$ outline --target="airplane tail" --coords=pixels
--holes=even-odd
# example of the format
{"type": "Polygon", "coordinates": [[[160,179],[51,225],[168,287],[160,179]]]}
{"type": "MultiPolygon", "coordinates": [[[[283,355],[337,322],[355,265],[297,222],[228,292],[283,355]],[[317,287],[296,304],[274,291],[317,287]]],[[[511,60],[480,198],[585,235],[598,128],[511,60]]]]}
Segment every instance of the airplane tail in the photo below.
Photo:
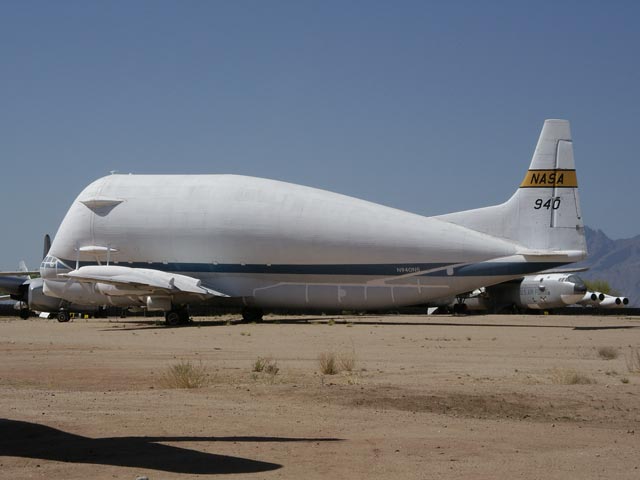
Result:
{"type": "Polygon", "coordinates": [[[503,204],[494,206],[443,215],[437,218],[494,236],[516,242],[532,253],[572,252],[576,262],[585,257],[587,252],[583,221],[580,209],[577,180],[573,154],[572,142],[569,121],[552,119],[545,121],[530,165],[524,179],[512,197],[503,204]]]}
{"type": "Polygon", "coordinates": [[[31,277],[29,273],[29,271],[24,260],[22,260],[19,262],[19,266],[18,271],[20,272],[24,272],[24,275],[28,278],[30,279],[31,277]]]}

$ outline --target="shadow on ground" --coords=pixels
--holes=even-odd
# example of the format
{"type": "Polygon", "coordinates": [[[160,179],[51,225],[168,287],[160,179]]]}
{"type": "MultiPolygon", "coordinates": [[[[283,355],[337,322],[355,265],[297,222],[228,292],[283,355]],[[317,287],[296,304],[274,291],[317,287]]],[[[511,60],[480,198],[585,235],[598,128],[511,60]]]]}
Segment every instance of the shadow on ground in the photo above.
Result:
{"type": "Polygon", "coordinates": [[[334,438],[303,438],[239,436],[235,437],[122,437],[90,438],[66,432],[44,425],[16,420],[0,419],[0,456],[9,456],[77,463],[95,464],[150,469],[169,472],[191,474],[230,474],[263,472],[282,468],[280,464],[259,461],[245,458],[214,454],[166,445],[156,442],[314,442],[341,441],[334,438]]]}
{"type": "MultiPolygon", "coordinates": [[[[396,321],[391,317],[372,316],[368,317],[359,316],[356,321],[327,316],[309,317],[289,319],[276,319],[263,321],[262,325],[277,324],[282,324],[286,325],[312,323],[343,325],[372,326],[407,326],[418,327],[441,326],[464,327],[513,328],[551,328],[579,330],[639,329],[639,325],[614,325],[592,326],[581,326],[561,324],[550,325],[546,324],[518,323],[485,323],[468,321],[434,321],[418,322],[396,321]],[[371,321],[362,319],[376,318],[381,320],[371,321]]],[[[161,320],[131,320],[114,323],[114,327],[101,330],[107,332],[177,328],[193,328],[219,326],[240,325],[247,324],[239,320],[198,320],[185,325],[169,327],[161,320]]]]}

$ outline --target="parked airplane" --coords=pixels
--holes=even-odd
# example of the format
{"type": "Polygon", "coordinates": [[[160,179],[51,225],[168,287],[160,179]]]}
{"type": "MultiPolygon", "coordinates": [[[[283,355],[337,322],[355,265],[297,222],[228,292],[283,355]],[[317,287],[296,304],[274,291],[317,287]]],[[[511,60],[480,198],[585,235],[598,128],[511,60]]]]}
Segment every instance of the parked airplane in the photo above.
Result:
{"type": "MultiPolygon", "coordinates": [[[[88,313],[101,312],[100,306],[71,304],[59,298],[50,297],[43,294],[43,278],[32,278],[33,275],[39,275],[39,272],[29,271],[25,263],[21,260],[18,271],[0,271],[0,295],[0,300],[14,300],[13,308],[18,311],[21,318],[26,319],[34,312],[55,312],[62,323],[70,320],[69,311],[88,313]]],[[[49,235],[44,236],[44,250],[43,259],[47,256],[51,243],[49,235]]]]}
{"type": "Polygon", "coordinates": [[[29,272],[25,263],[21,260],[18,271],[8,271],[0,272],[0,293],[7,294],[0,296],[0,300],[15,300],[14,307],[18,311],[21,318],[25,319],[29,317],[30,313],[28,305],[28,292],[29,286],[32,281],[30,275],[38,272],[29,272]]]}
{"type": "Polygon", "coordinates": [[[526,276],[522,278],[478,289],[467,295],[462,295],[454,299],[447,299],[434,303],[435,306],[452,308],[454,312],[481,311],[495,312],[532,309],[533,310],[542,310],[565,307],[577,303],[582,300],[588,289],[581,278],[573,273],[548,273],[526,276]]]}
{"type": "Polygon", "coordinates": [[[82,191],[69,209],[40,270],[43,280],[42,294],[48,298],[82,304],[113,305],[163,311],[168,325],[188,321],[187,305],[199,302],[212,302],[243,307],[243,318],[260,320],[263,308],[346,309],[375,309],[421,304],[436,298],[454,295],[581,260],[587,253],[580,209],[569,121],[548,119],[544,124],[528,172],[513,196],[504,204],[434,217],[425,217],[327,191],[265,179],[232,175],[110,175],[94,181],[82,191]]]}
{"type": "Polygon", "coordinates": [[[604,308],[622,308],[629,304],[629,299],[625,297],[616,297],[597,292],[588,291],[585,282],[572,271],[562,273],[548,273],[528,276],[518,279],[487,287],[483,287],[468,294],[461,295],[456,298],[443,299],[430,303],[434,307],[451,309],[455,312],[481,311],[494,312],[520,310],[546,310],[565,307],[571,305],[583,305],[604,308]]]}

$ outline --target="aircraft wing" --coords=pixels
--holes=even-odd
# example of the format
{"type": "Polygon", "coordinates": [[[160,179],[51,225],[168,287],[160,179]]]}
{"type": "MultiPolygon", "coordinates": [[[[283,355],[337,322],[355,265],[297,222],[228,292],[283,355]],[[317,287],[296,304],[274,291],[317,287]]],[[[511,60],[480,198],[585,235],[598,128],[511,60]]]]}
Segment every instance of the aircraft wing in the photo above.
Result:
{"type": "Polygon", "coordinates": [[[231,296],[202,285],[200,280],[189,276],[155,270],[116,266],[86,266],[58,276],[70,279],[74,281],[99,285],[104,290],[103,285],[115,287],[104,293],[111,295],[127,295],[136,294],[143,295],[153,293],[175,294],[179,293],[194,294],[207,297],[227,297],[231,296]]]}
{"type": "Polygon", "coordinates": [[[33,275],[37,276],[41,275],[39,271],[29,271],[25,263],[22,259],[19,263],[19,270],[15,271],[0,271],[0,277],[12,276],[17,277],[28,277],[33,275]]]}
{"type": "Polygon", "coordinates": [[[0,275],[0,293],[16,295],[19,295],[25,284],[30,281],[29,277],[22,275],[18,276],[14,275],[0,275]]]}

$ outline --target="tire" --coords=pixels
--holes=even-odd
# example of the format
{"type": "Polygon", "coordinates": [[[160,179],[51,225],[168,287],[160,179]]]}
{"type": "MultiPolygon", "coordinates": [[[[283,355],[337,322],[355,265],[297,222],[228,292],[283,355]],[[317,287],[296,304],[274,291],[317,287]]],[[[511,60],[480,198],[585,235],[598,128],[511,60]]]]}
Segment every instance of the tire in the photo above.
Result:
{"type": "Polygon", "coordinates": [[[453,308],[454,315],[466,315],[467,311],[467,307],[468,306],[463,303],[456,303],[453,308]]]}
{"type": "Polygon", "coordinates": [[[263,311],[258,308],[247,308],[242,311],[243,322],[248,323],[253,322],[258,323],[262,323],[263,319],[263,311]]]}
{"type": "Polygon", "coordinates": [[[57,318],[58,322],[63,323],[69,322],[70,318],[69,312],[65,310],[60,310],[57,315],[57,318]]]}
{"type": "Polygon", "coordinates": [[[165,313],[165,322],[167,326],[176,326],[180,324],[181,324],[181,316],[179,312],[174,310],[165,313]]]}
{"type": "Polygon", "coordinates": [[[178,312],[180,319],[180,324],[183,325],[188,325],[191,321],[189,314],[188,309],[184,308],[185,309],[180,309],[178,312]]]}
{"type": "Polygon", "coordinates": [[[30,316],[30,310],[28,309],[21,309],[19,314],[20,318],[25,320],[29,318],[30,316]]]}

